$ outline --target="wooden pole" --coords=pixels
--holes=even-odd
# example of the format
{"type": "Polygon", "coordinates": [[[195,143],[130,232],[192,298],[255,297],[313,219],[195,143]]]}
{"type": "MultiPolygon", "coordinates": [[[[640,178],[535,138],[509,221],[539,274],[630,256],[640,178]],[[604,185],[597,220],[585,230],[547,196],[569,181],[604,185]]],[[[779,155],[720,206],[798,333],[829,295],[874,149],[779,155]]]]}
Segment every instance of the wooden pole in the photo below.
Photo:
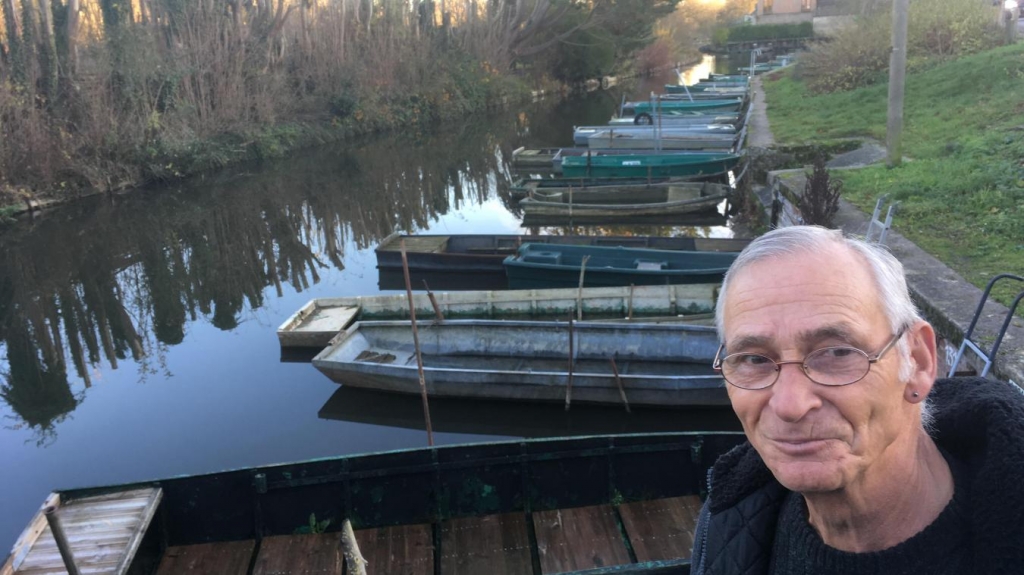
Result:
{"type": "Polygon", "coordinates": [[[443,322],[445,319],[433,293],[432,293],[426,280],[424,278],[423,283],[429,300],[432,306],[435,313],[436,319],[439,322],[443,322]]]}
{"type": "Polygon", "coordinates": [[[617,386],[624,406],[627,413],[631,413],[631,409],[627,399],[617,366],[614,353],[610,361],[617,386]]]}
{"type": "Polygon", "coordinates": [[[44,508],[44,516],[49,526],[66,569],[70,575],[80,575],[80,571],[77,567],[69,542],[57,514],[59,508],[53,504],[44,508]]]}
{"type": "Polygon", "coordinates": [[[582,299],[586,264],[590,256],[587,255],[582,258],[577,298],[577,321],[582,321],[582,299]]]}
{"type": "Polygon", "coordinates": [[[366,566],[368,563],[362,555],[359,549],[350,520],[346,518],[342,524],[341,545],[347,568],[347,572],[351,575],[367,575],[366,566]]]}
{"type": "Polygon", "coordinates": [[[628,305],[627,320],[632,320],[633,315],[633,311],[634,293],[635,285],[631,283],[630,288],[628,305]]]}
{"type": "Polygon", "coordinates": [[[569,339],[568,352],[568,376],[565,400],[565,411],[569,411],[571,402],[571,398],[573,379],[574,357],[574,341],[573,319],[570,314],[568,326],[569,339]]]}
{"type": "Polygon", "coordinates": [[[908,8],[909,0],[895,0],[893,4],[892,27],[892,49],[890,61],[889,89],[888,94],[887,145],[887,164],[890,168],[900,166],[902,158],[902,137],[907,46],[908,8]]]}
{"type": "Polygon", "coordinates": [[[428,398],[423,367],[422,357],[418,337],[418,333],[415,312],[415,308],[411,288],[411,283],[405,243],[404,239],[401,239],[400,246],[408,303],[417,364],[422,403],[424,414],[429,446],[434,445],[430,415],[428,398]]]}

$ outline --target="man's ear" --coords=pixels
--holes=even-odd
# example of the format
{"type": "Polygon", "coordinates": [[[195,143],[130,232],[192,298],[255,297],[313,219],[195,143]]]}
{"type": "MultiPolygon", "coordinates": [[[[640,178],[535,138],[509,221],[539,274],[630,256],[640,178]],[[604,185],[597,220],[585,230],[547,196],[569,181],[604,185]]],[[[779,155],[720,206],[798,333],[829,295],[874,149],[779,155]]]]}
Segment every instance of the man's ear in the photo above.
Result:
{"type": "Polygon", "coordinates": [[[910,359],[913,369],[910,373],[910,377],[906,382],[906,392],[907,400],[913,403],[924,402],[935,381],[937,373],[937,348],[934,329],[928,322],[922,320],[910,327],[904,336],[910,349],[910,359]]]}

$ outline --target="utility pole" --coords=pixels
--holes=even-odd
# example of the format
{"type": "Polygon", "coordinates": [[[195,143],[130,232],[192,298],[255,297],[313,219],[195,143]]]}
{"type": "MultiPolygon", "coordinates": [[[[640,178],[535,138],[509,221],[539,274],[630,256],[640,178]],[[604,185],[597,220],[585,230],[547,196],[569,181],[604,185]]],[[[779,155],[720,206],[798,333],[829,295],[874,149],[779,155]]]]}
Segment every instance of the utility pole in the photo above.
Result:
{"type": "Polygon", "coordinates": [[[909,0],[895,0],[893,4],[892,43],[892,50],[890,60],[890,69],[888,99],[887,138],[887,165],[891,168],[900,165],[902,157],[901,145],[902,141],[904,98],[907,49],[908,8],[909,0]]]}

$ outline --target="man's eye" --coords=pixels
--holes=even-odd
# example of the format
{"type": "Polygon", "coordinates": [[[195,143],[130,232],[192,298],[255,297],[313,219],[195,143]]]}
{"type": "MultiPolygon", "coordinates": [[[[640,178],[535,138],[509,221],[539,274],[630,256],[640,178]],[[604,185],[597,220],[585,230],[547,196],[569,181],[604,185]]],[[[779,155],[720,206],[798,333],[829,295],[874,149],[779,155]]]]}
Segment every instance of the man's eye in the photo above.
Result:
{"type": "Polygon", "coordinates": [[[767,357],[754,354],[737,354],[734,358],[733,363],[739,366],[745,365],[748,366],[755,366],[773,363],[767,357]]]}

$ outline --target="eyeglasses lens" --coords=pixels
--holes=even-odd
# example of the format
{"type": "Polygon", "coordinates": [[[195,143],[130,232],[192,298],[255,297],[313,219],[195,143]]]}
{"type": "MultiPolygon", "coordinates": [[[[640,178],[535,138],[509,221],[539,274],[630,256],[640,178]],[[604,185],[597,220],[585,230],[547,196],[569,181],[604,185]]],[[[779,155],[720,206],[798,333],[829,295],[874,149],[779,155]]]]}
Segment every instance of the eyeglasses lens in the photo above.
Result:
{"type": "MultiPolygon", "coordinates": [[[[819,384],[836,386],[850,384],[864,377],[870,369],[870,360],[863,351],[850,347],[831,347],[817,350],[809,354],[803,361],[803,367],[808,377],[819,384]]],[[[757,354],[748,354],[741,353],[730,355],[724,358],[721,365],[723,376],[730,383],[738,387],[750,389],[760,389],[772,385],[777,379],[780,367],[773,359],[757,354]]]]}

